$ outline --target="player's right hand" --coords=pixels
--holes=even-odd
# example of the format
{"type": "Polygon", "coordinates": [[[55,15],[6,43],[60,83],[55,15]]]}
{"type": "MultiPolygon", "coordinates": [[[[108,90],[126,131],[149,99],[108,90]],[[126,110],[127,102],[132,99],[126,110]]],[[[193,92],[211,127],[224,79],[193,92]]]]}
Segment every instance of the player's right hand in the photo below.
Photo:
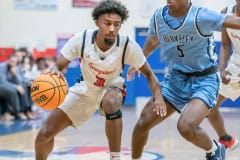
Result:
{"type": "Polygon", "coordinates": [[[44,74],[56,75],[64,80],[65,80],[64,74],[60,71],[58,69],[56,66],[54,66],[50,68],[43,73],[44,74]]]}

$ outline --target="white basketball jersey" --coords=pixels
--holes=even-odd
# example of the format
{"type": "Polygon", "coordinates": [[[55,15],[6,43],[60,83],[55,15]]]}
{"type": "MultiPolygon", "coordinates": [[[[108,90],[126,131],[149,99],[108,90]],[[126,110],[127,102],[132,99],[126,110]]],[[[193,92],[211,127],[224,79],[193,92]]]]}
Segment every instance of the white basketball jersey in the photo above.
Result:
{"type": "MultiPolygon", "coordinates": [[[[240,30],[235,29],[227,28],[227,33],[231,41],[233,49],[233,54],[231,56],[229,63],[232,63],[239,66],[237,67],[240,67],[240,30]]],[[[234,11],[234,6],[229,6],[228,8],[227,6],[227,10],[226,14],[230,15],[234,15],[235,14],[234,11]]]]}
{"type": "MultiPolygon", "coordinates": [[[[72,38],[68,41],[61,51],[63,56],[71,61],[76,58],[81,58],[81,62],[80,64],[82,75],[87,86],[92,87],[103,87],[111,85],[115,85],[119,86],[119,84],[123,84],[124,80],[120,75],[123,70],[122,61],[123,54],[127,36],[118,35],[116,40],[112,47],[106,51],[101,51],[96,44],[95,41],[97,30],[87,30],[84,48],[83,57],[81,57],[81,53],[83,38],[83,32],[78,33],[72,38]]],[[[134,41],[130,39],[128,44],[127,44],[124,61],[125,64],[129,64],[137,68],[141,67],[145,63],[146,59],[139,45],[134,41]]]]}

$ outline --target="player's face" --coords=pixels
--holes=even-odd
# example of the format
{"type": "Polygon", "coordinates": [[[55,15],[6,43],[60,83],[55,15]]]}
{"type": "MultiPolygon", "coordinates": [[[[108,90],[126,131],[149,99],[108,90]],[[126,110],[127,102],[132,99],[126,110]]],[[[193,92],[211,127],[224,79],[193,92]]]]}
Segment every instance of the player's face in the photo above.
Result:
{"type": "Polygon", "coordinates": [[[170,8],[175,9],[179,9],[186,5],[188,5],[189,1],[190,0],[167,0],[166,3],[167,1],[167,6],[170,8]]]}
{"type": "Polygon", "coordinates": [[[122,21],[120,16],[116,14],[104,14],[100,16],[99,17],[96,21],[96,24],[99,28],[99,34],[104,38],[104,42],[108,45],[112,45],[115,41],[117,35],[121,26],[122,21]]]}

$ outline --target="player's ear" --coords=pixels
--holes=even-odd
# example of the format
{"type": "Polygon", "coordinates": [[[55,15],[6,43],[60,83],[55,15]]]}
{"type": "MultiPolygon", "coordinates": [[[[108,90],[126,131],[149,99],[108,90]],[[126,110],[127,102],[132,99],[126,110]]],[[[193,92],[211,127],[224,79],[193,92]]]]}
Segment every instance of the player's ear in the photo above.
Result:
{"type": "Polygon", "coordinates": [[[96,19],[95,22],[96,26],[99,27],[99,19],[96,19]]]}

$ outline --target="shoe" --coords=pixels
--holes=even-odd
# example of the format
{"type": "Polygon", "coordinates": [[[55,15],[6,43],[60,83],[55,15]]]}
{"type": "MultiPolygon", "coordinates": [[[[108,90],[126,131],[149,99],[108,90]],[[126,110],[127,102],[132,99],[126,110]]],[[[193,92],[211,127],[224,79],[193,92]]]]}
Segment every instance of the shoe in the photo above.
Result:
{"type": "Polygon", "coordinates": [[[12,115],[8,112],[7,112],[3,114],[1,118],[2,121],[10,121],[15,119],[13,115],[12,115]]]}
{"type": "Polygon", "coordinates": [[[27,118],[25,114],[23,113],[19,113],[18,115],[21,121],[22,120],[27,120],[27,118]]]}
{"type": "Polygon", "coordinates": [[[35,120],[39,118],[37,115],[32,113],[32,112],[29,111],[25,113],[26,116],[28,120],[35,120]]]}
{"type": "Polygon", "coordinates": [[[220,143],[219,143],[214,140],[213,142],[216,144],[217,148],[217,150],[213,153],[207,153],[206,156],[206,160],[225,160],[225,156],[226,150],[224,145],[220,143]]]}
{"type": "Polygon", "coordinates": [[[231,136],[229,135],[225,135],[227,136],[220,137],[219,142],[225,146],[225,147],[230,149],[232,151],[236,148],[238,147],[239,143],[239,141],[231,136]]]}

